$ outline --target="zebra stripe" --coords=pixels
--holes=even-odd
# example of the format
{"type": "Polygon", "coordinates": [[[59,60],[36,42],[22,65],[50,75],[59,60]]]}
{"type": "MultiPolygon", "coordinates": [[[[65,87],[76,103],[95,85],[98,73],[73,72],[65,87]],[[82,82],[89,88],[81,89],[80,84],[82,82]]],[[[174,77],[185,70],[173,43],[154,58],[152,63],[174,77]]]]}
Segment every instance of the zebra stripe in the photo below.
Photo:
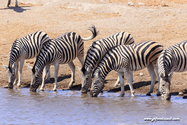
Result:
{"type": "Polygon", "coordinates": [[[170,89],[170,82],[172,75],[173,72],[180,72],[187,71],[187,41],[184,41],[166,48],[163,51],[160,55],[158,59],[157,66],[158,64],[158,72],[160,79],[160,90],[163,94],[165,99],[169,100],[171,96],[170,95],[169,93],[170,89]]]}
{"type": "Polygon", "coordinates": [[[93,96],[97,96],[103,88],[104,86],[104,80],[108,73],[113,70],[117,71],[120,78],[121,88],[121,93],[120,97],[124,95],[124,78],[123,73],[125,73],[129,85],[131,90],[131,95],[134,96],[134,91],[132,85],[132,77],[130,71],[134,71],[143,69],[143,68],[147,67],[150,75],[151,77],[151,85],[150,89],[147,94],[148,96],[153,90],[153,88],[156,80],[156,76],[154,70],[155,67],[156,69],[156,62],[159,55],[162,51],[163,47],[159,44],[153,41],[144,41],[146,42],[135,43],[137,44],[125,45],[121,45],[113,48],[104,55],[102,59],[98,64],[93,73],[94,75],[90,94],[93,96]]]}
{"type": "Polygon", "coordinates": [[[74,32],[70,32],[63,34],[55,39],[52,40],[46,44],[40,52],[40,53],[37,58],[33,68],[32,70],[33,74],[33,77],[31,81],[31,86],[30,90],[32,91],[36,91],[36,90],[41,83],[34,81],[42,81],[42,85],[40,89],[41,90],[43,90],[44,86],[45,76],[48,69],[46,68],[44,69],[45,66],[47,67],[50,65],[55,65],[55,85],[53,90],[56,90],[57,84],[57,79],[59,64],[68,64],[70,67],[72,72],[71,75],[71,80],[69,84],[69,87],[71,87],[74,82],[75,78],[74,73],[75,75],[75,67],[73,63],[73,61],[77,56],[82,65],[83,65],[84,61],[84,44],[83,40],[90,40],[96,37],[97,35],[96,29],[95,26],[93,26],[89,29],[92,33],[92,36],[91,36],[87,38],[81,38],[81,36],[74,32]],[[43,70],[43,69],[45,70],[43,74],[43,81],[37,79],[42,79],[41,73],[43,70]]]}
{"type": "Polygon", "coordinates": [[[134,43],[134,40],[130,33],[124,32],[118,32],[116,33],[111,35],[105,38],[94,41],[90,46],[87,52],[87,53],[84,64],[81,70],[82,74],[81,78],[82,84],[82,90],[81,88],[82,93],[86,93],[88,89],[91,85],[91,80],[92,72],[95,68],[97,64],[102,58],[105,53],[110,49],[115,46],[122,45],[126,45],[134,43]]]}
{"type": "Polygon", "coordinates": [[[11,47],[9,55],[9,63],[7,68],[5,67],[7,69],[7,73],[9,84],[9,88],[13,88],[13,81],[15,85],[17,80],[18,74],[18,62],[20,62],[18,85],[19,86],[20,86],[21,78],[22,69],[24,62],[25,59],[30,59],[36,57],[39,53],[44,44],[50,40],[47,34],[41,31],[37,31],[15,40],[11,47]]]}

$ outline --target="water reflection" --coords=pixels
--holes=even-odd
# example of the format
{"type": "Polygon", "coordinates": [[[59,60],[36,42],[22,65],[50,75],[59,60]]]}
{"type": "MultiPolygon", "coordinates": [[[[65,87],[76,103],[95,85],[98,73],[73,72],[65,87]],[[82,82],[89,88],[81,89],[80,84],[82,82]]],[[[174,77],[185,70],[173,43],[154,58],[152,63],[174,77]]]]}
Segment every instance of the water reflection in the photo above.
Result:
{"type": "Polygon", "coordinates": [[[0,114],[0,124],[53,124],[51,123],[60,124],[118,124],[122,125],[129,124],[144,124],[151,123],[151,121],[144,121],[144,118],[164,117],[166,118],[171,117],[176,118],[180,118],[180,121],[159,121],[158,125],[159,124],[181,124],[187,122],[186,117],[186,100],[182,99],[182,97],[172,96],[171,101],[166,101],[161,98],[154,95],[152,96],[138,95],[137,93],[135,97],[131,97],[130,94],[126,94],[125,97],[118,97],[119,93],[113,93],[105,92],[101,95],[96,98],[92,98],[89,94],[83,94],[79,91],[59,90],[56,92],[51,91],[37,92],[29,92],[28,88],[16,89],[9,90],[0,88],[0,97],[1,101],[0,106],[1,107],[0,114]]]}

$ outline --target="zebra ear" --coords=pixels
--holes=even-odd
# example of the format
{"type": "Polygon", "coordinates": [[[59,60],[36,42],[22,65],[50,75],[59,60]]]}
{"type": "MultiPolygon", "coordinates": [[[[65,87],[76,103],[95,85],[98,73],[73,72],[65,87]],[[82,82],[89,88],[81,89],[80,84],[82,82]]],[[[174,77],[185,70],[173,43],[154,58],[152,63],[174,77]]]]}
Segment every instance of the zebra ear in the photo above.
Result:
{"type": "Polygon", "coordinates": [[[9,69],[8,66],[7,66],[3,64],[4,67],[7,71],[9,69]]]}

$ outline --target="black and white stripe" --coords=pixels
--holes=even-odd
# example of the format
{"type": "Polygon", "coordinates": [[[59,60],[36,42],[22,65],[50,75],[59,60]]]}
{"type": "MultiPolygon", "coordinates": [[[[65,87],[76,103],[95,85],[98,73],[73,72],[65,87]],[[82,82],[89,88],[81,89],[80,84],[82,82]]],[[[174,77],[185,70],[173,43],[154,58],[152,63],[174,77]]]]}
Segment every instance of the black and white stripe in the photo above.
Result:
{"type": "Polygon", "coordinates": [[[7,70],[7,74],[9,83],[9,88],[13,88],[13,83],[16,84],[18,78],[18,84],[16,85],[20,86],[21,79],[21,75],[24,62],[25,59],[30,59],[36,57],[39,53],[44,44],[48,42],[50,40],[47,34],[41,31],[37,31],[15,40],[11,47],[9,55],[9,62],[8,67],[4,65],[4,66],[7,70]],[[18,66],[19,68],[19,73],[18,70],[18,66]],[[20,63],[20,67],[19,65],[18,63],[20,63]],[[18,77],[19,74],[19,79],[18,77]]]}
{"type": "MultiPolygon", "coordinates": [[[[134,39],[133,39],[132,35],[126,32],[118,32],[114,34],[105,38],[94,41],[89,48],[87,52],[87,53],[84,64],[81,70],[80,70],[82,73],[81,79],[82,83],[82,90],[81,88],[82,93],[86,93],[89,87],[91,86],[92,72],[95,68],[97,64],[102,58],[105,53],[110,49],[115,46],[122,45],[126,45],[134,43],[134,39]]],[[[115,83],[118,84],[119,78],[118,81],[115,83]]]]}
{"type": "Polygon", "coordinates": [[[158,71],[160,79],[160,88],[159,88],[161,93],[163,94],[165,99],[169,100],[171,96],[170,95],[169,90],[170,92],[170,82],[173,72],[180,72],[187,71],[187,41],[184,41],[166,48],[163,51],[160,55],[158,59],[157,66],[158,64],[158,71]]]}
{"type": "Polygon", "coordinates": [[[71,69],[71,80],[69,84],[69,87],[71,87],[75,80],[75,67],[73,63],[73,61],[77,56],[82,65],[83,65],[84,61],[84,44],[83,40],[90,40],[96,37],[97,35],[96,29],[94,25],[90,30],[92,32],[92,36],[91,36],[87,38],[81,38],[81,36],[74,32],[70,32],[63,34],[55,39],[52,40],[45,45],[38,56],[36,61],[32,70],[32,74],[33,74],[31,82],[31,86],[30,90],[32,91],[36,91],[36,90],[41,83],[41,81],[42,81],[42,85],[40,89],[41,90],[43,90],[44,86],[45,78],[46,73],[48,72],[48,68],[50,65],[54,65],[55,67],[55,71],[54,75],[55,81],[55,85],[53,90],[56,90],[57,85],[57,81],[59,66],[59,64],[68,64],[71,69]],[[42,78],[42,72],[44,68],[43,79],[43,81],[42,78]],[[44,69],[45,65],[47,67],[44,69]]]}
{"type": "Polygon", "coordinates": [[[153,90],[156,79],[156,75],[154,71],[154,68],[157,72],[156,63],[159,56],[162,51],[163,47],[159,44],[153,41],[144,41],[146,42],[135,43],[137,44],[125,45],[121,45],[113,48],[104,55],[102,59],[98,64],[93,73],[94,75],[90,93],[93,96],[97,96],[103,88],[104,86],[104,80],[108,73],[113,70],[117,71],[120,78],[121,89],[121,93],[120,96],[124,96],[124,72],[131,90],[131,96],[134,96],[134,92],[132,84],[132,77],[130,71],[134,71],[143,69],[143,68],[147,67],[150,75],[151,77],[151,84],[150,89],[147,94],[148,96],[153,90]]]}

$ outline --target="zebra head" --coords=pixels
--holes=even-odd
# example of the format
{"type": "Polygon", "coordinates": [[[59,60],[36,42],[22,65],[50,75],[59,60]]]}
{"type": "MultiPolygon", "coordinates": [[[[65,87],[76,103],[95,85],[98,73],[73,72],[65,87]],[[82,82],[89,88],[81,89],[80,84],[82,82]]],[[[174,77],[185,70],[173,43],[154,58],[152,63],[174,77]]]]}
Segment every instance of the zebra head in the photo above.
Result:
{"type": "Polygon", "coordinates": [[[95,73],[94,72],[94,76],[93,81],[91,86],[90,95],[93,97],[97,97],[97,95],[101,92],[104,87],[104,81],[101,76],[101,71],[100,70],[98,71],[95,73]]]}
{"type": "Polygon", "coordinates": [[[171,69],[172,67],[172,56],[170,55],[173,55],[169,53],[172,53],[166,50],[163,50],[157,61],[158,70],[160,81],[159,86],[159,90],[162,94],[165,100],[170,100],[171,96],[170,95],[170,81],[172,76],[172,72],[173,73],[171,69]]]}
{"type": "Polygon", "coordinates": [[[171,85],[170,81],[172,74],[173,73],[171,73],[167,75],[163,75],[165,74],[161,73],[160,78],[160,83],[159,90],[162,94],[163,95],[165,100],[170,100],[171,97],[170,92],[170,83],[171,85]]]}
{"type": "Polygon", "coordinates": [[[81,69],[80,70],[82,74],[81,77],[81,82],[82,86],[81,91],[83,93],[87,93],[88,90],[91,85],[92,81],[92,70],[90,65],[86,70],[84,67],[81,69]]]}
{"type": "Polygon", "coordinates": [[[9,64],[8,68],[7,66],[3,64],[4,68],[8,71],[6,71],[6,76],[7,74],[9,85],[8,83],[8,88],[13,89],[13,83],[17,82],[16,81],[16,77],[15,68],[16,68],[15,63],[11,66],[9,64]]]}
{"type": "Polygon", "coordinates": [[[42,73],[38,72],[39,71],[34,68],[36,67],[33,67],[32,71],[31,78],[30,91],[35,92],[36,92],[37,89],[42,82],[42,73]]]}

